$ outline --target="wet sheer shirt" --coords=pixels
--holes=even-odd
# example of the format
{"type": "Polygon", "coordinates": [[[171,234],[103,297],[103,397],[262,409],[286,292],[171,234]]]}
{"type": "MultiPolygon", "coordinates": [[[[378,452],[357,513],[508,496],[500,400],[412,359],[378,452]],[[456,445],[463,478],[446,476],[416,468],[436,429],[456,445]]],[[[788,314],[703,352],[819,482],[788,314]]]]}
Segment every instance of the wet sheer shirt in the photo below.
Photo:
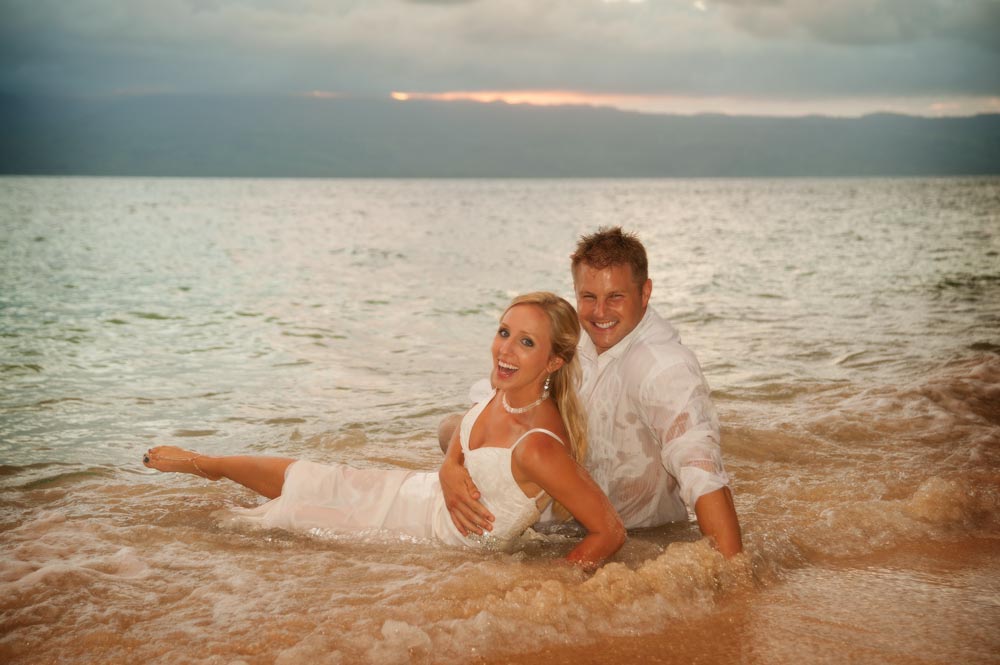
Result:
{"type": "Polygon", "coordinates": [[[689,518],[686,506],[692,508],[699,497],[729,484],[721,459],[719,425],[708,387],[694,353],[682,345],[674,327],[649,307],[639,325],[617,345],[599,355],[588,335],[582,335],[578,351],[584,374],[580,394],[588,416],[588,455],[586,467],[596,482],[606,492],[628,528],[653,526],[689,518]]]}

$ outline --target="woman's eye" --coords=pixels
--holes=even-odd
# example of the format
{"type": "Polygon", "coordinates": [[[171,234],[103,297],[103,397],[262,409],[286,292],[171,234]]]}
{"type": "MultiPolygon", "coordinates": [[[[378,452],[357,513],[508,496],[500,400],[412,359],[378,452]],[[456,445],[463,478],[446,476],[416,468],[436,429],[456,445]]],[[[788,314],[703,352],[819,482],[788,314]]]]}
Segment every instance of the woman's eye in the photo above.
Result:
{"type": "Polygon", "coordinates": [[[533,340],[527,338],[523,338],[525,339],[522,339],[522,344],[528,347],[532,347],[535,345],[534,344],[533,340]]]}
{"type": "Polygon", "coordinates": [[[509,336],[509,332],[505,329],[501,329],[497,332],[498,336],[503,337],[505,338],[509,336]]]}

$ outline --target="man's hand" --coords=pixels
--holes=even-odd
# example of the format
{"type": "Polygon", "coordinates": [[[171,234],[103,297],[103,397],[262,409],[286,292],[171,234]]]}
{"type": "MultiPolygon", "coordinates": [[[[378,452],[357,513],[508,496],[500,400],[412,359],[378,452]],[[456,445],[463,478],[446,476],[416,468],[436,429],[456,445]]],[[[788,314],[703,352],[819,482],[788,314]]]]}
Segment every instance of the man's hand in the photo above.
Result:
{"type": "Polygon", "coordinates": [[[482,535],[484,531],[492,531],[494,516],[480,502],[481,494],[463,464],[463,456],[459,439],[460,433],[457,427],[453,433],[443,462],[439,470],[439,477],[446,506],[453,522],[463,536],[467,536],[471,533],[482,535]]]}
{"type": "Polygon", "coordinates": [[[455,525],[464,536],[473,533],[481,535],[484,531],[491,531],[494,517],[479,501],[481,495],[468,472],[463,465],[454,460],[446,459],[439,469],[439,475],[446,506],[455,525]]]}

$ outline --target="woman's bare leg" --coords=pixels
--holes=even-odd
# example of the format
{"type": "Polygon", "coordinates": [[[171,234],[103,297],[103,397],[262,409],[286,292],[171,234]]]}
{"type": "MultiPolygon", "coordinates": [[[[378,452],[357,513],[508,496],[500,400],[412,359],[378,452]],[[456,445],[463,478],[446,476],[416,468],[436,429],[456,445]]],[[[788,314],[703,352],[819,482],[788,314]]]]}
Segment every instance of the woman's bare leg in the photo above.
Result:
{"type": "Polygon", "coordinates": [[[161,446],[149,449],[143,460],[145,466],[165,472],[180,472],[194,474],[214,481],[224,477],[240,484],[268,498],[275,498],[281,495],[286,470],[295,460],[290,458],[251,456],[231,456],[213,457],[171,446],[161,446]]]}

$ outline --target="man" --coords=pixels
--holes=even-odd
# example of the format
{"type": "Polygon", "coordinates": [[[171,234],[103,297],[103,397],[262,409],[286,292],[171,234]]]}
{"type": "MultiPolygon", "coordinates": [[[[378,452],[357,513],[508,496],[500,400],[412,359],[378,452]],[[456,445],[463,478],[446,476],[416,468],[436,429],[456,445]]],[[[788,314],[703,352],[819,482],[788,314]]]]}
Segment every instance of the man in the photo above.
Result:
{"type": "MultiPolygon", "coordinates": [[[[693,353],[683,346],[675,329],[648,305],[652,289],[645,250],[638,238],[616,227],[582,237],[572,257],[572,270],[582,334],[578,352],[583,372],[580,396],[588,415],[588,453],[585,466],[619,513],[627,528],[649,527],[687,519],[687,506],[693,507],[700,529],[727,558],[742,550],[739,524],[720,453],[718,422],[701,369],[693,353]]],[[[492,516],[478,501],[479,493],[461,464],[445,462],[438,473],[454,523],[464,532],[489,530],[492,516]]],[[[443,423],[440,433],[443,445],[456,423],[443,423]]]]}

